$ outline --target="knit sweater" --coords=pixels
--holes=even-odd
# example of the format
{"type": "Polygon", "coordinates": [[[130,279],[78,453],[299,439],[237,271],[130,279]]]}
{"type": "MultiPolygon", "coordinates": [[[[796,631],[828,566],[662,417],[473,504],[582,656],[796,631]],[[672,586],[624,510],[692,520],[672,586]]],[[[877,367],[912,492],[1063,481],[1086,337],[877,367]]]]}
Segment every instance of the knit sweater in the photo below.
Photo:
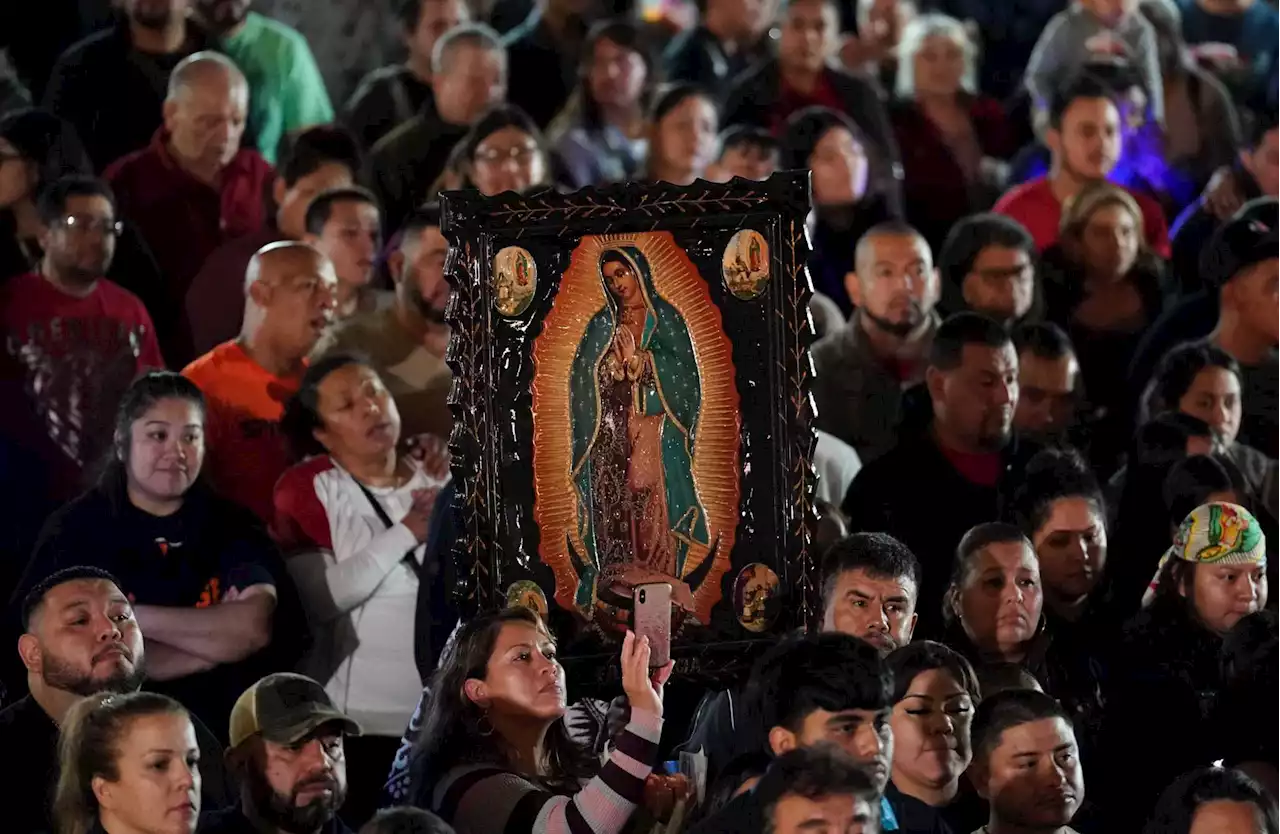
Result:
{"type": "Polygon", "coordinates": [[[652,772],[662,728],[662,717],[644,710],[632,709],[630,720],[598,774],[573,796],[554,792],[526,777],[497,766],[481,764],[460,765],[449,770],[433,789],[432,808],[460,834],[502,834],[511,830],[533,834],[620,834],[643,799],[645,781],[652,772]]]}

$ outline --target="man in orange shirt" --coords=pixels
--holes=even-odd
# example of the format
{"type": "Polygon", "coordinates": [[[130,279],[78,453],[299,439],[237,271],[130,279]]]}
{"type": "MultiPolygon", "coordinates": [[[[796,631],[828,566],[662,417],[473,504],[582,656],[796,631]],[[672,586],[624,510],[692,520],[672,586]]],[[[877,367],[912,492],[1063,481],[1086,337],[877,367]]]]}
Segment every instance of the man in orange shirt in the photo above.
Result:
{"type": "Polygon", "coordinates": [[[266,245],[252,257],[245,277],[246,311],[240,337],[221,344],[186,367],[182,373],[201,388],[207,400],[207,455],[205,467],[213,486],[225,496],[247,506],[268,524],[272,517],[274,483],[290,463],[289,449],[278,427],[287,401],[298,388],[309,354],[334,317],[337,280],[333,266],[327,258],[309,245],[290,240],[266,245]]]}

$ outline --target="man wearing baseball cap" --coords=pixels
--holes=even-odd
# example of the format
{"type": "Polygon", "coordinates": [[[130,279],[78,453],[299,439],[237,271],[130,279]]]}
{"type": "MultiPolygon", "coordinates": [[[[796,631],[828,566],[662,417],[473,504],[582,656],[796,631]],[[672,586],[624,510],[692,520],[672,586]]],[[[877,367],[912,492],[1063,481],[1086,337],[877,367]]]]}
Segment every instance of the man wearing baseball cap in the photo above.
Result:
{"type": "Polygon", "coordinates": [[[1200,276],[1206,289],[1187,297],[1153,324],[1139,348],[1130,371],[1131,389],[1136,394],[1144,391],[1163,355],[1182,343],[1208,339],[1234,357],[1241,364],[1243,420],[1238,440],[1273,457],[1277,456],[1277,380],[1280,375],[1276,351],[1280,300],[1277,296],[1278,244],[1277,230],[1280,225],[1280,201],[1267,197],[1251,201],[1216,230],[1200,257],[1200,276]]]}
{"type": "Polygon", "coordinates": [[[1280,238],[1277,233],[1280,217],[1276,199],[1263,199],[1251,202],[1217,231],[1202,255],[1202,273],[1207,284],[1218,289],[1220,308],[1218,322],[1209,340],[1235,358],[1241,367],[1241,401],[1243,417],[1238,438],[1241,443],[1253,446],[1273,457],[1277,456],[1277,434],[1280,430],[1280,364],[1277,360],[1277,345],[1280,341],[1280,292],[1277,285],[1280,274],[1280,238]]]}
{"type": "Polygon", "coordinates": [[[335,707],[321,684],[307,677],[290,673],[275,673],[260,680],[241,695],[231,711],[227,766],[239,789],[239,806],[212,815],[201,827],[202,834],[261,834],[266,831],[281,834],[351,834],[351,830],[336,816],[347,795],[344,736],[360,735],[360,726],[335,707]]]}

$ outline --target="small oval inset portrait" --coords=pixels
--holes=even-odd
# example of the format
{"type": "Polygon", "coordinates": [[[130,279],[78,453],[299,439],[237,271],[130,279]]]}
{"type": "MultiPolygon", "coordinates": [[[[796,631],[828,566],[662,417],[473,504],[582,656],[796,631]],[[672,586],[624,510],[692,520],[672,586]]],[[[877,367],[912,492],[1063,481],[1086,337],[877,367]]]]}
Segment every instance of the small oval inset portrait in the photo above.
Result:
{"type": "Polygon", "coordinates": [[[520,247],[511,246],[502,249],[495,256],[492,275],[494,294],[494,307],[502,316],[513,317],[523,314],[528,308],[533,298],[537,284],[537,269],[535,261],[528,251],[520,247]]]}
{"type": "Polygon", "coordinates": [[[768,246],[762,234],[752,229],[742,229],[734,234],[725,248],[722,264],[722,274],[725,285],[734,296],[742,300],[751,300],[761,295],[767,286],[770,278],[770,267],[768,246]]]}
{"type": "Polygon", "coordinates": [[[766,565],[759,563],[752,563],[745,566],[734,581],[733,600],[739,621],[743,627],[752,632],[765,632],[772,626],[778,612],[780,599],[780,582],[776,573],[766,565]]]}
{"type": "Polygon", "coordinates": [[[540,586],[532,580],[518,580],[510,585],[506,594],[506,602],[508,607],[523,607],[536,612],[544,621],[549,616],[548,603],[545,595],[540,586]]]}

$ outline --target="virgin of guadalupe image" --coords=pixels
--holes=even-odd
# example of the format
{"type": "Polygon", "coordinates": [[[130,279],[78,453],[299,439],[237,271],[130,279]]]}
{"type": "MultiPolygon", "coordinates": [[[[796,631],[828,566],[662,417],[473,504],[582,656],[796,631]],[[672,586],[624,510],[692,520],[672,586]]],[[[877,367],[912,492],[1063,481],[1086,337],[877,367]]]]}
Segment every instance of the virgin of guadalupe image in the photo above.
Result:
{"type": "Polygon", "coordinates": [[[709,550],[707,517],[693,475],[693,449],[701,409],[702,384],[688,327],[679,311],[656,292],[649,262],[636,246],[624,245],[604,250],[598,261],[606,305],[591,317],[574,354],[570,382],[573,484],[576,494],[578,530],[588,564],[579,566],[578,605],[589,606],[597,579],[635,584],[656,580],[672,582],[676,602],[690,609],[693,599],[685,582],[686,568],[709,550]]]}

